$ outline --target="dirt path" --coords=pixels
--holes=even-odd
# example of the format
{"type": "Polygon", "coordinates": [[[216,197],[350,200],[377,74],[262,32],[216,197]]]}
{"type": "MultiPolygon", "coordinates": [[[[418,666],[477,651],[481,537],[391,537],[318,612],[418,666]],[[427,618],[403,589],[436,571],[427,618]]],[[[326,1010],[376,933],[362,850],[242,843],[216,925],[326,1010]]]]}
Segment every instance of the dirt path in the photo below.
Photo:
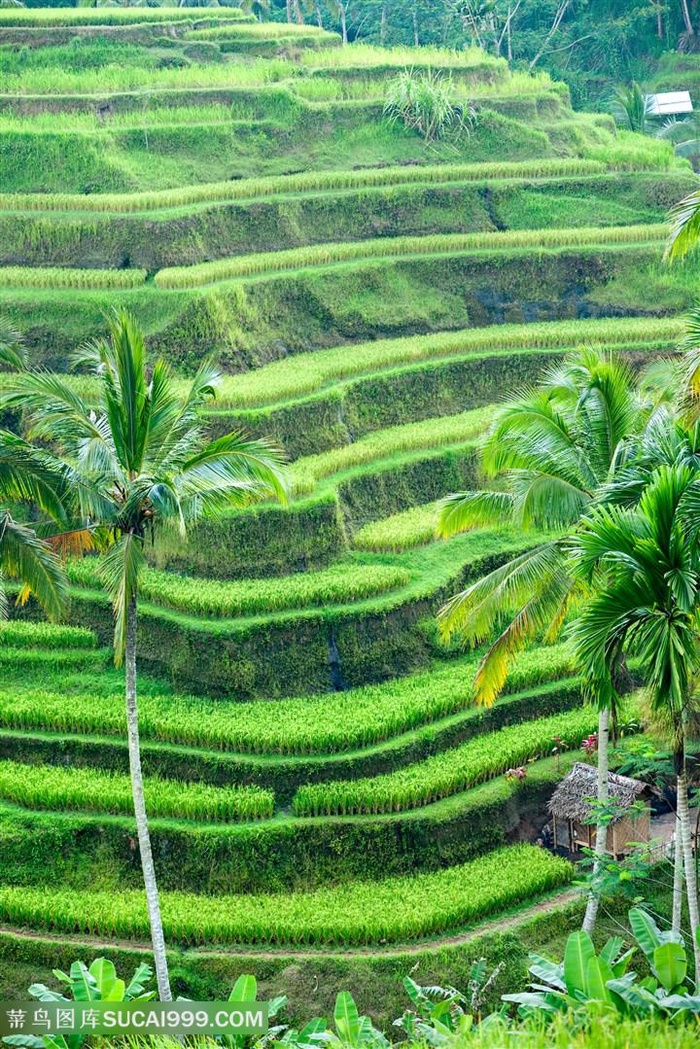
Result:
{"type": "MultiPolygon", "coordinates": [[[[325,949],[312,948],[298,949],[259,947],[255,945],[213,949],[199,948],[183,948],[182,955],[189,957],[258,957],[262,959],[286,958],[300,960],[317,957],[389,957],[418,954],[422,952],[460,946],[483,936],[510,931],[551,910],[565,907],[581,897],[578,889],[567,889],[511,914],[484,922],[456,935],[430,939],[408,944],[380,945],[374,947],[340,948],[336,945],[325,949]]],[[[147,943],[120,939],[109,940],[78,935],[52,933],[0,925],[0,933],[32,941],[62,944],[70,943],[96,951],[118,948],[149,954],[152,948],[147,943]]]]}

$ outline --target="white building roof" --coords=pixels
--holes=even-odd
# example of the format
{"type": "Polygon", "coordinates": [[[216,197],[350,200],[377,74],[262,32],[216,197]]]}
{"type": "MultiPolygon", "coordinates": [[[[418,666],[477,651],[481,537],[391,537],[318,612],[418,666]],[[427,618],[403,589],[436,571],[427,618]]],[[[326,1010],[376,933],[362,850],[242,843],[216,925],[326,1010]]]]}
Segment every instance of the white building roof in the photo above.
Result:
{"type": "Polygon", "coordinates": [[[661,93],[648,95],[646,100],[649,114],[656,116],[670,116],[683,113],[689,113],[693,111],[693,105],[688,91],[661,93]]]}

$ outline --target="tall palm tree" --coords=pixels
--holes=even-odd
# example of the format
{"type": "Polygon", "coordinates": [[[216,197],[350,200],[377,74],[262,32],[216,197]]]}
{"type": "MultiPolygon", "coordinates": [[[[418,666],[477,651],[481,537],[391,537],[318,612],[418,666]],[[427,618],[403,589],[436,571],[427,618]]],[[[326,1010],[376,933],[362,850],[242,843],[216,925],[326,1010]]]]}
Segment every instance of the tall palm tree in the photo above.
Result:
{"type": "MultiPolygon", "coordinates": [[[[625,462],[628,440],[641,430],[651,411],[639,396],[631,369],[622,361],[600,351],[585,348],[549,371],[537,388],[527,391],[499,414],[483,449],[483,468],[487,477],[503,477],[503,490],[457,493],[444,500],[439,511],[438,534],[445,538],[478,525],[509,522],[526,529],[531,527],[560,531],[574,526],[625,462]]],[[[480,579],[450,599],[437,615],[441,633],[447,639],[455,635],[471,645],[491,640],[496,629],[502,629],[481,660],[475,678],[476,702],[490,706],[502,689],[513,659],[527,644],[539,638],[552,639],[559,631],[577,593],[563,538],[547,538],[480,579]]],[[[603,813],[608,801],[608,745],[611,714],[615,714],[614,695],[599,705],[598,746],[598,810],[603,813]]],[[[599,898],[595,886],[606,846],[607,825],[602,818],[598,822],[593,883],[584,920],[584,929],[593,930],[599,898]]]]}
{"type": "MultiPolygon", "coordinates": [[[[437,534],[444,539],[473,527],[498,522],[511,523],[522,529],[562,530],[574,526],[625,461],[627,441],[641,429],[650,412],[640,403],[633,374],[625,362],[589,348],[567,358],[561,365],[548,371],[540,384],[500,411],[483,447],[482,466],[486,478],[502,478],[502,488],[494,491],[471,491],[449,495],[440,505],[437,534]]],[[[556,633],[570,606],[573,582],[561,540],[555,537],[546,539],[453,596],[439,612],[440,629],[445,640],[456,636],[473,645],[490,639],[498,624],[507,624],[480,663],[475,683],[478,702],[490,705],[502,689],[512,658],[541,633],[556,633]]]]}
{"type": "Polygon", "coordinates": [[[693,704],[694,688],[700,668],[699,608],[700,604],[700,476],[690,463],[664,464],[653,473],[637,507],[597,506],[583,523],[570,543],[577,572],[587,581],[599,575],[599,588],[571,627],[579,662],[602,702],[614,692],[611,670],[621,652],[639,656],[652,707],[666,713],[672,723],[680,834],[697,983],[700,979],[700,953],[697,881],[691,841],[685,744],[693,704]]]}
{"type": "Polygon", "coordinates": [[[29,425],[29,436],[50,442],[67,468],[81,519],[110,532],[113,541],[100,564],[103,581],[112,601],[115,624],[114,649],[116,664],[125,664],[127,733],[133,798],[160,1000],[170,1000],[171,995],[159,901],[143,788],[137,708],[137,608],[140,580],[145,564],[144,541],[165,526],[175,526],[184,540],[188,526],[205,514],[268,497],[285,498],[281,453],[271,444],[232,434],[207,442],[199,424],[199,409],[214,394],[218,375],[210,364],[202,364],[184,398],[178,395],[170,367],[159,358],[149,370],[145,341],[135,318],[124,310],[109,315],[109,337],[89,344],[76,357],[76,362],[90,370],[98,381],[96,400],[88,404],[57,375],[27,371],[19,375],[1,400],[8,404],[21,404],[29,425]]]}

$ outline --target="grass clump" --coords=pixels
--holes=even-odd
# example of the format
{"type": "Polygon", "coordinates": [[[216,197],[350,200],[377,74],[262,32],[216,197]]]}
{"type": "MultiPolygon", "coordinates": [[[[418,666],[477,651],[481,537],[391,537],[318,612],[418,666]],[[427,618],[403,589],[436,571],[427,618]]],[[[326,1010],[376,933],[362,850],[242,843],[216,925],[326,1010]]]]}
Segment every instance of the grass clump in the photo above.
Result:
{"type": "MultiPolygon", "coordinates": [[[[346,563],[316,572],[300,573],[271,580],[267,579],[244,580],[228,582],[179,576],[172,573],[150,569],[144,571],[140,585],[140,592],[144,599],[173,609],[204,616],[220,617],[249,615],[328,604],[350,602],[378,595],[406,584],[410,578],[410,572],[401,566],[352,564],[346,563]]],[[[74,583],[92,585],[99,583],[98,561],[92,557],[72,564],[68,567],[69,576],[74,583]]]]}
{"type": "Polygon", "coordinates": [[[338,781],[301,787],[294,798],[293,811],[298,816],[369,814],[400,811],[428,804],[504,773],[507,769],[544,756],[551,751],[553,738],[559,736],[575,747],[596,728],[597,714],[593,707],[586,706],[580,709],[509,727],[483,737],[471,740],[454,749],[389,774],[352,781],[338,781]]]}
{"type": "MultiPolygon", "coordinates": [[[[299,894],[249,895],[212,897],[163,892],[161,899],[165,936],[172,941],[189,944],[367,945],[415,939],[456,930],[570,882],[574,871],[570,863],[531,845],[517,845],[440,872],[348,884],[299,894]]],[[[85,933],[115,937],[148,938],[148,923],[144,893],[135,891],[90,893],[59,889],[48,893],[45,888],[6,886],[0,888],[0,919],[9,923],[69,933],[85,933]]]]}
{"type": "MultiPolygon", "coordinates": [[[[134,813],[131,783],[129,776],[81,768],[67,768],[44,765],[26,765],[8,761],[0,761],[0,797],[23,807],[44,810],[73,810],[125,815],[134,813]]],[[[215,787],[201,783],[182,783],[172,780],[147,777],[144,782],[146,801],[150,816],[202,821],[246,821],[272,817],[274,809],[274,796],[271,791],[254,786],[236,787],[215,787]]]]}
{"type": "Polygon", "coordinates": [[[476,111],[470,103],[462,104],[455,98],[454,87],[450,78],[430,69],[420,72],[413,69],[405,69],[389,82],[383,113],[393,123],[400,123],[408,130],[417,132],[426,142],[467,131],[476,124],[476,111]]]}

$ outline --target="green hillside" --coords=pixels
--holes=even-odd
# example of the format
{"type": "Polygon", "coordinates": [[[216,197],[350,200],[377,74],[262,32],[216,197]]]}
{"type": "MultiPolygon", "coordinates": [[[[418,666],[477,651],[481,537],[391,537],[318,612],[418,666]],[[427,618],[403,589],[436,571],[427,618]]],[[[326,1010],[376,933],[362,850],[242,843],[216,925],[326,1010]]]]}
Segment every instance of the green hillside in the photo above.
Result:
{"type": "MultiPolygon", "coordinates": [[[[167,357],[183,380],[211,353],[225,372],[220,396],[201,421],[212,436],[238,429],[275,438],[288,454],[290,505],[263,504],[201,523],[185,547],[170,537],[149,550],[139,613],[140,706],[146,793],[176,991],[193,997],[221,996],[240,972],[257,972],[264,992],[298,990],[310,1014],[324,1011],[338,983],[351,989],[365,1012],[381,997],[385,1020],[403,1009],[399,979],[418,961],[423,983],[465,984],[473,957],[506,962],[492,996],[524,979],[526,947],[558,937],[578,919],[571,864],[523,842],[543,823],[547,798],[597,723],[562,646],[541,646],[520,657],[503,697],[489,710],[474,706],[473,677],[479,654],[446,647],[436,636],[434,613],[459,586],[538,542],[539,535],[493,526],[440,542],[434,538],[435,502],[451,491],[480,487],[478,446],[498,404],[577,346],[605,346],[639,366],[673,351],[697,287],[691,271],[661,264],[668,208],[698,183],[667,142],[617,131],[610,117],[572,111],[566,87],[543,74],[528,76],[475,48],[458,51],[349,45],[315,27],[256,22],[236,8],[114,8],[0,9],[0,313],[24,331],[34,362],[66,373],[70,351],[104,329],[106,308],[127,305],[143,325],[151,350],[167,357]],[[449,73],[457,101],[476,107],[473,130],[431,143],[382,115],[389,83],[406,66],[449,73]],[[569,753],[552,758],[553,737],[571,741],[569,753]],[[503,777],[516,765],[529,766],[523,781],[503,777]]],[[[0,630],[0,964],[4,998],[20,998],[30,978],[107,946],[123,962],[139,957],[149,938],[129,800],[121,675],[111,664],[112,615],[92,558],[67,564],[73,594],[68,624],[38,623],[31,604],[0,630]]],[[[93,381],[74,373],[69,381],[89,398],[93,381]]]]}

